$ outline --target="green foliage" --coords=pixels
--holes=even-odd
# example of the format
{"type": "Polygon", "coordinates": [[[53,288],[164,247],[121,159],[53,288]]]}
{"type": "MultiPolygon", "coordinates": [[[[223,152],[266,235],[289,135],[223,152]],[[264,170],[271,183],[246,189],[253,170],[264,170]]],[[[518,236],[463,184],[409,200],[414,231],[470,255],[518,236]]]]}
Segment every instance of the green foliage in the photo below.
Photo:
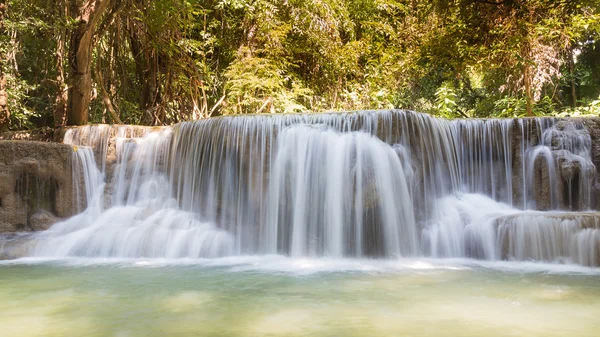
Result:
{"type": "Polygon", "coordinates": [[[36,88],[19,78],[8,74],[7,79],[8,108],[11,113],[10,127],[14,129],[30,129],[35,127],[34,120],[37,118],[41,117],[40,112],[30,108],[26,101],[33,99],[28,94],[36,88]]]}
{"type": "Polygon", "coordinates": [[[494,107],[495,115],[499,117],[505,118],[522,117],[526,117],[526,103],[524,99],[520,98],[507,97],[498,100],[494,103],[494,107]]]}
{"type": "Polygon", "coordinates": [[[457,96],[453,88],[447,84],[443,84],[435,93],[436,98],[435,105],[435,112],[441,116],[448,118],[452,118],[456,117],[456,110],[458,106],[457,101],[457,96]]]}
{"type": "MultiPolygon", "coordinates": [[[[600,17],[598,4],[590,0],[562,1],[541,0],[487,1],[457,0],[446,1],[370,0],[139,0],[117,1],[103,0],[111,3],[94,36],[93,81],[93,99],[90,105],[90,122],[112,122],[105,101],[109,100],[122,122],[136,124],[165,124],[219,114],[282,113],[341,110],[399,108],[419,110],[447,118],[512,117],[538,115],[598,113],[596,99],[600,94],[600,17]],[[569,107],[575,99],[577,107],[569,107]]],[[[71,34],[77,21],[61,9],[63,4],[75,8],[79,1],[10,0],[6,26],[10,34],[0,37],[0,55],[12,56],[0,62],[8,79],[13,128],[26,128],[52,124],[52,113],[60,86],[71,86],[68,53],[57,53],[61,34],[71,34]],[[65,84],[59,80],[61,63],[65,68],[65,84]]],[[[68,51],[70,39],[63,38],[68,51]]]]}
{"type": "Polygon", "coordinates": [[[307,109],[298,102],[309,95],[310,91],[301,87],[282,71],[269,59],[249,56],[234,61],[228,68],[225,75],[228,80],[226,87],[228,94],[228,105],[232,108],[226,109],[239,114],[257,112],[301,112],[307,109]]]}
{"type": "Polygon", "coordinates": [[[580,106],[573,108],[566,108],[559,112],[555,114],[558,117],[569,117],[596,116],[600,116],[600,97],[597,98],[599,99],[591,100],[580,101],[580,106]]]}

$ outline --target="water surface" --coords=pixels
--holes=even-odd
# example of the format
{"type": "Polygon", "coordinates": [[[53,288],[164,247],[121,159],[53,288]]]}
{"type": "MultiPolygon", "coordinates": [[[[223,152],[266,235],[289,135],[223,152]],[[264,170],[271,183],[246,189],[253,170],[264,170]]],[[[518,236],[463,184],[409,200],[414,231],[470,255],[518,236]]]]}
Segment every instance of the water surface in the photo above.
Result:
{"type": "Polygon", "coordinates": [[[565,265],[504,262],[485,263],[466,260],[397,260],[391,261],[290,259],[275,256],[231,258],[210,260],[23,260],[0,263],[0,336],[263,336],[597,336],[600,329],[600,272],[596,269],[565,265]]]}

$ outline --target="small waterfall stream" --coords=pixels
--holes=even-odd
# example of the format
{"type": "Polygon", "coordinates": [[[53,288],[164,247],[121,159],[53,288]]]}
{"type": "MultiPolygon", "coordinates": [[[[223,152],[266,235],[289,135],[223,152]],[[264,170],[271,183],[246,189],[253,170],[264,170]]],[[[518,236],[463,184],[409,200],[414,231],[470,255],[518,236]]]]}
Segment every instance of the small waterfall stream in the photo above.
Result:
{"type": "Polygon", "coordinates": [[[64,142],[75,145],[73,169],[85,172],[85,211],[37,235],[34,256],[143,257],[193,258],[245,254],[281,254],[293,256],[376,257],[418,256],[557,261],[599,265],[600,222],[591,220],[600,200],[592,158],[590,134],[581,123],[548,118],[508,120],[447,120],[407,111],[392,110],[343,113],[220,117],[138,132],[123,126],[112,131],[115,144],[110,144],[111,132],[107,126],[91,126],[67,131],[64,142]],[[114,162],[106,162],[114,151],[114,162]]]}

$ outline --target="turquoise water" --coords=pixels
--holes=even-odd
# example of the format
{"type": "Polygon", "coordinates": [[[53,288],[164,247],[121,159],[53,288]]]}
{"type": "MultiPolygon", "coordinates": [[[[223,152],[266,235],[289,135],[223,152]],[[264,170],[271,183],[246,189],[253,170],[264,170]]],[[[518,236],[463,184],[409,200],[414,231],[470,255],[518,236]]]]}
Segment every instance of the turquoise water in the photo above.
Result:
{"type": "Polygon", "coordinates": [[[31,260],[3,261],[0,265],[0,336],[117,336],[469,336],[599,336],[600,327],[600,270],[573,266],[506,262],[488,263],[463,260],[407,260],[385,261],[353,260],[296,260],[273,256],[269,257],[244,257],[210,260],[31,260]]]}

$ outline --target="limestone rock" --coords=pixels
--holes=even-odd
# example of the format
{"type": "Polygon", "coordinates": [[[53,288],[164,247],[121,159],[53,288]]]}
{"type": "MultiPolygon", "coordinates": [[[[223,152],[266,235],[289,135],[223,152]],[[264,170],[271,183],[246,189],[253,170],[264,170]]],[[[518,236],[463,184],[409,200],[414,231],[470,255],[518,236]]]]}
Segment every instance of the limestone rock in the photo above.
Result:
{"type": "Polygon", "coordinates": [[[30,216],[29,221],[30,226],[31,230],[36,231],[46,230],[59,221],[61,220],[52,213],[43,209],[30,216]]]}
{"type": "Polygon", "coordinates": [[[73,192],[71,162],[73,148],[71,146],[62,144],[28,141],[0,141],[0,232],[15,232],[45,229],[57,219],[73,215],[73,192]]]}
{"type": "Polygon", "coordinates": [[[23,257],[27,256],[29,252],[34,248],[35,241],[31,240],[31,234],[26,234],[21,233],[17,234],[0,234],[0,260],[14,259],[23,257]]]}

